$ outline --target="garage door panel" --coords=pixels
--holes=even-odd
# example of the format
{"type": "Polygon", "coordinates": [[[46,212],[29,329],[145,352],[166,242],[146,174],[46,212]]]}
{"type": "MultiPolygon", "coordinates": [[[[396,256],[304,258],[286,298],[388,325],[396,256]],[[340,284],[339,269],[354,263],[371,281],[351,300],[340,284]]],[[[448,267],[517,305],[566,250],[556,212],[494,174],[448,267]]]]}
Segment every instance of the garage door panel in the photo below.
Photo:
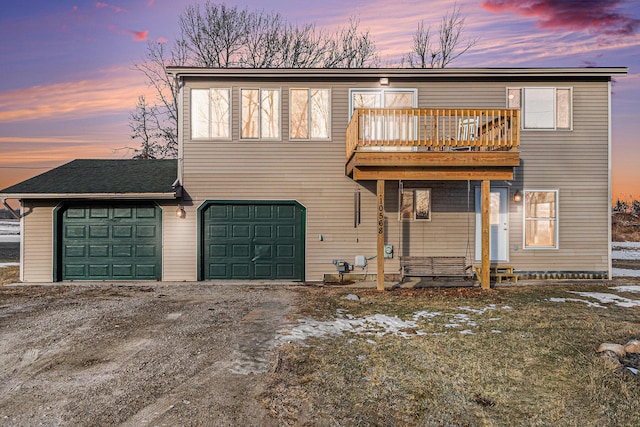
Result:
{"type": "Polygon", "coordinates": [[[282,245],[277,245],[276,257],[280,258],[293,258],[295,255],[295,246],[291,244],[284,244],[282,245]]]}
{"type": "Polygon", "coordinates": [[[64,267],[64,272],[67,277],[74,278],[85,278],[87,275],[86,269],[86,265],[66,264],[64,267]]]}
{"type": "Polygon", "coordinates": [[[113,267],[113,277],[117,278],[120,277],[129,277],[133,276],[133,270],[134,266],[130,264],[114,264],[113,267]]]}
{"type": "Polygon", "coordinates": [[[249,219],[250,215],[251,207],[247,205],[235,205],[231,206],[231,208],[232,213],[231,218],[235,220],[240,219],[249,219]]]}
{"type": "Polygon", "coordinates": [[[232,244],[231,246],[232,252],[231,250],[232,256],[232,257],[237,258],[246,258],[251,255],[250,254],[250,245],[248,244],[232,244]]]}
{"type": "Polygon", "coordinates": [[[135,248],[136,248],[136,252],[135,252],[137,257],[145,258],[152,258],[156,256],[156,246],[154,245],[136,245],[135,248]]]}
{"type": "Polygon", "coordinates": [[[109,254],[109,246],[107,245],[89,245],[89,256],[92,257],[107,257],[109,254]]]}
{"type": "Polygon", "coordinates": [[[100,218],[105,219],[109,217],[109,208],[104,207],[106,208],[91,208],[89,217],[92,218],[100,218]]]}
{"type": "Polygon", "coordinates": [[[86,229],[84,225],[79,225],[77,226],[68,226],[65,230],[65,236],[71,238],[84,238],[86,235],[86,229]]]}
{"type": "Polygon", "coordinates": [[[209,266],[207,278],[220,278],[224,279],[229,277],[231,273],[228,269],[228,264],[210,264],[209,266]]]}
{"type": "Polygon", "coordinates": [[[90,225],[89,228],[89,233],[88,233],[90,238],[108,238],[109,236],[109,226],[107,225],[90,225]]]}
{"type": "Polygon", "coordinates": [[[269,279],[273,278],[273,266],[270,264],[262,264],[256,263],[255,268],[255,278],[264,279],[269,279]]]}
{"type": "Polygon", "coordinates": [[[233,225],[231,226],[231,230],[230,237],[235,238],[241,238],[245,237],[246,238],[250,237],[251,227],[248,225],[243,224],[241,225],[233,225]]]}
{"type": "Polygon", "coordinates": [[[210,237],[217,238],[215,237],[222,238],[226,238],[228,235],[227,226],[225,225],[212,225],[208,227],[209,232],[208,236],[210,237]]]}
{"type": "Polygon", "coordinates": [[[153,225],[139,225],[136,227],[136,231],[135,233],[136,237],[143,238],[154,238],[156,235],[156,229],[157,227],[153,225]]]}
{"type": "Polygon", "coordinates": [[[202,211],[203,246],[202,270],[204,279],[277,279],[304,280],[304,208],[293,202],[239,202],[212,202],[202,211]]]}
{"type": "Polygon", "coordinates": [[[295,278],[295,268],[294,264],[288,264],[282,263],[284,264],[278,264],[277,267],[277,272],[278,276],[284,279],[287,278],[287,279],[291,279],[295,278]]]}
{"type": "Polygon", "coordinates": [[[106,280],[110,279],[127,280],[159,280],[161,272],[162,243],[161,238],[161,216],[159,208],[152,205],[115,204],[95,207],[70,206],[62,213],[62,230],[59,234],[61,239],[60,280],[106,280]]]}
{"type": "Polygon", "coordinates": [[[109,277],[109,265],[107,264],[90,264],[89,267],[89,277],[92,278],[104,278],[109,277]]]}
{"type": "Polygon", "coordinates": [[[267,205],[257,205],[259,206],[255,206],[255,218],[258,219],[272,219],[273,217],[273,213],[274,211],[273,206],[267,205]]]}
{"type": "Polygon", "coordinates": [[[279,238],[293,238],[295,235],[295,230],[296,232],[295,226],[289,226],[281,225],[277,227],[277,231],[276,231],[278,239],[279,238]]]}
{"type": "Polygon", "coordinates": [[[131,238],[133,235],[133,225],[114,225],[112,229],[112,234],[114,238],[131,238]]]}
{"type": "Polygon", "coordinates": [[[64,252],[67,257],[85,257],[85,251],[86,247],[83,245],[66,245],[64,249],[64,252]]]}
{"type": "Polygon", "coordinates": [[[237,263],[231,265],[231,273],[234,279],[249,279],[251,278],[249,265],[245,263],[237,263]]]}

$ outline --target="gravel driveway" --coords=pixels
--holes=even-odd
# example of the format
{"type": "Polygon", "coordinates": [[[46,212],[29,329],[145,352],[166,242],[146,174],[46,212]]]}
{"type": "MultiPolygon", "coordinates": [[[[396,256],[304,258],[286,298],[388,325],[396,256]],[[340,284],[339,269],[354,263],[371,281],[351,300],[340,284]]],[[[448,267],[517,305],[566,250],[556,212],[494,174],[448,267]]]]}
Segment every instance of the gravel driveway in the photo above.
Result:
{"type": "Polygon", "coordinates": [[[287,315],[294,304],[295,288],[283,285],[260,286],[196,283],[164,284],[152,283],[147,285],[97,285],[0,287],[0,425],[122,425],[126,426],[165,425],[267,426],[275,424],[260,403],[259,394],[263,391],[271,364],[270,358],[277,329],[285,326],[287,315]]]}

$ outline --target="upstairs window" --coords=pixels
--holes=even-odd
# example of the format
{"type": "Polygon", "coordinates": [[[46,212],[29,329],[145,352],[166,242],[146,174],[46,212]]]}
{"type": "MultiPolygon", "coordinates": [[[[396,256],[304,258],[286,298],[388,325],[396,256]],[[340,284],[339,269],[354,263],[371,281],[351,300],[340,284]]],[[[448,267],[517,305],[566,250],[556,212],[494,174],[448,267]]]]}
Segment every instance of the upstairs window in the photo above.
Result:
{"type": "MultiPolygon", "coordinates": [[[[409,113],[402,113],[391,110],[383,115],[377,114],[366,115],[362,117],[360,128],[360,138],[372,140],[413,140],[417,132],[415,117],[409,113]]],[[[350,118],[356,108],[373,108],[406,109],[416,108],[417,102],[417,89],[351,89],[350,94],[350,118]]]]}
{"type": "Polygon", "coordinates": [[[330,139],[330,91],[327,89],[290,89],[290,114],[289,137],[293,140],[326,140],[330,139]]]}
{"type": "Polygon", "coordinates": [[[280,89],[240,89],[241,107],[241,120],[240,139],[280,140],[281,125],[280,112],[280,89]]]}
{"type": "Polygon", "coordinates": [[[404,188],[400,194],[400,220],[431,220],[431,189],[410,189],[404,188]]]}
{"type": "Polygon", "coordinates": [[[522,130],[571,130],[572,126],[572,88],[534,87],[531,88],[509,88],[507,104],[509,108],[520,108],[522,112],[522,130]]]}
{"type": "Polygon", "coordinates": [[[230,93],[230,89],[226,88],[211,88],[207,89],[191,89],[191,139],[230,139],[231,135],[230,118],[231,106],[230,93]]]}
{"type": "Polygon", "coordinates": [[[558,246],[558,228],[557,224],[558,214],[558,190],[536,191],[529,191],[525,190],[524,194],[525,208],[524,247],[530,249],[556,249],[558,246]]]}

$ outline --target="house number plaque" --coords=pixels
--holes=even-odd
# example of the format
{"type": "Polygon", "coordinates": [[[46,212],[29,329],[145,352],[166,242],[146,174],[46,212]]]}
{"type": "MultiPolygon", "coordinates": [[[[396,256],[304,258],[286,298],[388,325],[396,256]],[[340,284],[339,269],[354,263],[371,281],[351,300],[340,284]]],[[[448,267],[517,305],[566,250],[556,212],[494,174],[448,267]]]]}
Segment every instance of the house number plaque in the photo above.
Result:
{"type": "Polygon", "coordinates": [[[378,195],[378,234],[384,234],[384,195],[382,195],[384,194],[378,195]]]}

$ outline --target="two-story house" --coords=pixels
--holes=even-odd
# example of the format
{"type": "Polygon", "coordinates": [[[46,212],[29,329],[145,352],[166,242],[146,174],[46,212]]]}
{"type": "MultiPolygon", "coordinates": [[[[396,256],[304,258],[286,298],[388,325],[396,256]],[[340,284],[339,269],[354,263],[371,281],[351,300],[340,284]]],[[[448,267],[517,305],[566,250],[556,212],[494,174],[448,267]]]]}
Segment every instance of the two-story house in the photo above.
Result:
{"type": "Polygon", "coordinates": [[[22,200],[22,280],[31,281],[142,279],[181,281],[218,279],[318,281],[337,270],[332,260],[344,260],[355,266],[352,273],[376,277],[381,288],[384,276],[398,276],[406,257],[463,259],[464,265],[477,265],[483,287],[488,287],[490,266],[497,263],[511,266],[521,277],[608,278],[611,273],[610,238],[611,162],[611,78],[627,74],[627,68],[423,69],[215,69],[169,67],[179,86],[179,157],[177,161],[76,161],[1,191],[0,197],[22,200]]]}

